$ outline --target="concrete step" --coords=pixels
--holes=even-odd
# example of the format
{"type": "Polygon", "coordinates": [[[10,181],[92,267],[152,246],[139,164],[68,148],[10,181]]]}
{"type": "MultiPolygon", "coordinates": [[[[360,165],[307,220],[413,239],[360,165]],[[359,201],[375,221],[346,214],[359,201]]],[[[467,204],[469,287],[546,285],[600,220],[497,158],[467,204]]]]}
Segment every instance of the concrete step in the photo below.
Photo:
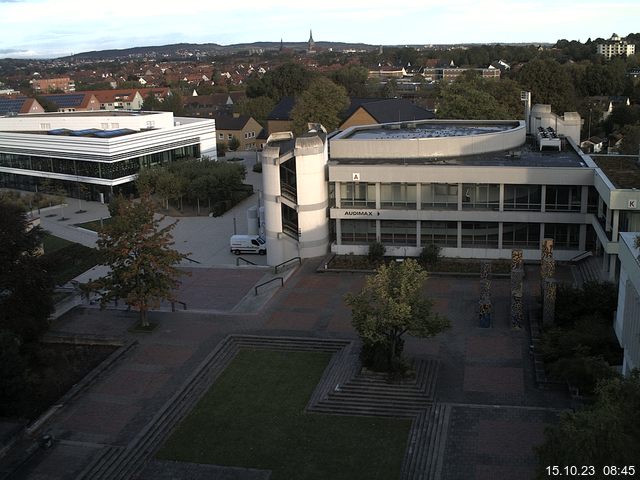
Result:
{"type": "Polygon", "coordinates": [[[400,410],[393,408],[376,407],[372,406],[344,405],[339,405],[341,406],[319,404],[314,408],[313,413],[321,413],[335,415],[360,416],[379,416],[388,417],[411,418],[420,413],[420,409],[414,409],[400,410]]]}

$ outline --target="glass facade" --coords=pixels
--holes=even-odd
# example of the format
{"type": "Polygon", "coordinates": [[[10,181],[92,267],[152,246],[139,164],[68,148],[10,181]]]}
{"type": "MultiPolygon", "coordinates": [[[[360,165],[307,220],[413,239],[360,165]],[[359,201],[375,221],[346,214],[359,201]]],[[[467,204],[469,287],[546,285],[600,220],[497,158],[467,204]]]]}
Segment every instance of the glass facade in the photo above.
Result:
{"type": "Polygon", "coordinates": [[[446,184],[430,183],[430,184],[421,184],[421,205],[422,209],[438,209],[457,210],[458,206],[458,184],[446,184]]]}
{"type": "Polygon", "coordinates": [[[380,202],[381,208],[398,209],[416,209],[416,184],[398,183],[382,183],[380,187],[380,202]]]}
{"type": "Polygon", "coordinates": [[[505,184],[504,189],[504,210],[522,210],[541,211],[541,185],[513,185],[505,184]]]}
{"type": "Polygon", "coordinates": [[[499,210],[500,189],[498,184],[463,184],[462,209],[469,209],[492,210],[499,210]]]}
{"type": "Polygon", "coordinates": [[[381,232],[381,242],[386,245],[395,246],[417,246],[416,227],[416,221],[394,220],[383,220],[380,222],[381,232]]]}
{"type": "Polygon", "coordinates": [[[284,204],[281,204],[282,222],[282,231],[289,236],[297,240],[299,239],[298,215],[296,210],[284,204]]]}
{"type": "Polygon", "coordinates": [[[581,207],[581,194],[582,186],[550,185],[546,186],[546,196],[545,207],[546,211],[572,211],[579,212],[581,207]]]}
{"type": "Polygon", "coordinates": [[[498,234],[499,230],[497,222],[462,222],[462,247],[471,248],[498,248],[498,234]]]}
{"type": "Polygon", "coordinates": [[[341,239],[343,244],[369,244],[376,241],[376,220],[341,220],[341,239]]]}
{"type": "Polygon", "coordinates": [[[374,183],[358,182],[346,182],[340,184],[340,191],[341,207],[345,207],[376,208],[376,189],[374,183]]]}
{"type": "Polygon", "coordinates": [[[281,195],[296,203],[297,201],[297,190],[296,167],[296,159],[294,157],[280,165],[280,179],[281,195]]]}
{"type": "Polygon", "coordinates": [[[502,244],[503,248],[529,248],[538,249],[540,246],[540,224],[534,223],[503,223],[502,244]]]}
{"type": "Polygon", "coordinates": [[[441,247],[457,247],[457,234],[458,230],[456,221],[444,221],[440,222],[434,221],[422,221],[420,226],[421,240],[421,245],[424,246],[431,244],[437,245],[441,247]]]}
{"type": "Polygon", "coordinates": [[[544,229],[544,234],[545,238],[552,238],[554,241],[554,249],[577,249],[579,245],[579,225],[575,224],[562,224],[546,223],[544,229]]]}
{"type": "Polygon", "coordinates": [[[26,170],[46,172],[113,180],[136,174],[144,167],[149,167],[188,158],[198,158],[200,154],[199,144],[194,146],[182,147],[162,152],[111,162],[88,161],[84,160],[0,153],[0,167],[16,168],[26,170]]]}

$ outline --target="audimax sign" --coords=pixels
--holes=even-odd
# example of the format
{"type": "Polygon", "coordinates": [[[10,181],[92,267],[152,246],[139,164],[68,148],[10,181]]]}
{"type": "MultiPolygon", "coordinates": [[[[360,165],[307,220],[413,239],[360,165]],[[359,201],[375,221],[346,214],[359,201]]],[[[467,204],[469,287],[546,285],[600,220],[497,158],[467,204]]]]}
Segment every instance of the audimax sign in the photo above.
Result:
{"type": "Polygon", "coordinates": [[[378,212],[362,210],[348,210],[344,212],[345,217],[346,216],[374,216],[374,212],[378,217],[381,214],[378,212]]]}

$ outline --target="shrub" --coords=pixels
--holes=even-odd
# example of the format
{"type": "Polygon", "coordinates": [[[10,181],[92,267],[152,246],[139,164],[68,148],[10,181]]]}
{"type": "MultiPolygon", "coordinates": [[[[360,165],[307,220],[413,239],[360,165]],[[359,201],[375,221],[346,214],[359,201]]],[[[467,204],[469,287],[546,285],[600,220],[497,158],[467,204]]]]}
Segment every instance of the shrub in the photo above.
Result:
{"type": "Polygon", "coordinates": [[[424,267],[432,267],[436,265],[439,261],[441,257],[441,249],[438,245],[432,244],[424,246],[419,256],[419,263],[424,267]]]}
{"type": "Polygon", "coordinates": [[[252,168],[253,171],[257,173],[262,173],[262,163],[255,163],[252,168]]]}
{"type": "Polygon", "coordinates": [[[369,260],[374,263],[380,263],[383,261],[386,249],[382,243],[378,242],[374,242],[369,245],[368,256],[369,260]]]}
{"type": "Polygon", "coordinates": [[[573,387],[577,388],[579,393],[590,395],[594,393],[596,385],[601,381],[616,376],[616,374],[602,357],[596,357],[579,355],[569,358],[563,358],[554,363],[551,368],[551,376],[556,379],[568,382],[573,387]]]}

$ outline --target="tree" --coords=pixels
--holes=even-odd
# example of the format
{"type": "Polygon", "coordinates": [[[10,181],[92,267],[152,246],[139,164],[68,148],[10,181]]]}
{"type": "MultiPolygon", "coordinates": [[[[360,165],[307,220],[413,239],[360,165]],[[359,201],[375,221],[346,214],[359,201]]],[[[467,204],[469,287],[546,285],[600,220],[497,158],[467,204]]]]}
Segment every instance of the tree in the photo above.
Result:
{"type": "Polygon", "coordinates": [[[327,78],[320,77],[311,82],[307,90],[298,98],[294,107],[291,113],[294,131],[298,134],[305,132],[307,127],[307,123],[321,123],[329,132],[334,130],[340,125],[340,114],[349,106],[349,100],[343,87],[337,85],[327,78]]]}
{"type": "Polygon", "coordinates": [[[427,274],[414,259],[407,259],[401,263],[393,262],[388,265],[381,265],[375,275],[368,277],[362,292],[355,294],[346,294],[345,301],[352,309],[352,323],[364,343],[362,359],[365,366],[394,372],[402,369],[402,350],[404,342],[402,337],[405,333],[422,338],[432,337],[451,326],[447,319],[432,311],[432,302],[423,296],[423,288],[427,274]]]}
{"type": "Polygon", "coordinates": [[[534,59],[523,66],[517,76],[517,81],[526,89],[532,92],[532,103],[550,104],[554,111],[561,113],[568,111],[575,111],[576,107],[575,94],[575,89],[572,81],[567,69],[554,60],[548,59],[534,59]]]}
{"type": "Polygon", "coordinates": [[[228,147],[230,151],[237,151],[240,146],[240,142],[234,135],[231,140],[229,142],[228,147]]]}
{"type": "Polygon", "coordinates": [[[627,378],[616,377],[603,382],[598,386],[596,400],[594,404],[573,412],[563,413],[558,424],[545,429],[545,442],[536,449],[538,458],[538,470],[536,479],[548,479],[546,467],[550,465],[587,465],[594,466],[597,472],[602,472],[603,467],[614,465],[620,466],[633,465],[637,468],[638,451],[640,453],[640,372],[636,370],[627,378]]]}
{"type": "Polygon", "coordinates": [[[623,132],[623,136],[621,148],[621,152],[620,153],[628,155],[636,155],[640,153],[640,124],[635,125],[628,125],[624,127],[623,132]]]}
{"type": "Polygon", "coordinates": [[[332,73],[331,78],[335,83],[344,87],[350,97],[365,97],[367,94],[367,89],[368,71],[365,67],[356,65],[348,65],[332,73]]]}
{"type": "Polygon", "coordinates": [[[248,116],[253,118],[262,125],[266,125],[266,120],[270,112],[274,109],[275,103],[270,97],[264,96],[258,96],[260,97],[250,98],[248,97],[241,99],[237,106],[237,111],[242,115],[248,116]]]}
{"type": "Polygon", "coordinates": [[[179,277],[186,273],[175,266],[187,256],[171,248],[173,244],[171,232],[176,222],[161,228],[160,224],[164,217],[154,218],[153,205],[149,197],[145,195],[137,202],[130,201],[121,204],[119,214],[100,231],[97,246],[104,264],[111,269],[105,277],[84,284],[83,288],[87,293],[95,292],[100,294],[100,304],[102,309],[111,301],[122,299],[131,307],[138,310],[141,326],[149,326],[147,312],[153,308],[157,308],[163,300],[175,301],[175,290],[180,284],[179,277]]]}
{"type": "Polygon", "coordinates": [[[314,75],[303,66],[292,62],[288,62],[273,70],[267,72],[260,78],[257,76],[252,76],[247,82],[246,92],[248,97],[268,96],[276,103],[286,96],[294,96],[302,92],[308,87],[311,80],[314,75]]]}
{"type": "Polygon", "coordinates": [[[216,144],[217,156],[221,157],[225,156],[228,150],[228,146],[226,142],[222,141],[223,142],[217,142],[216,144]]]}
{"type": "Polygon", "coordinates": [[[142,111],[156,111],[160,109],[160,102],[155,95],[153,91],[149,91],[145,98],[141,107],[142,111]]]}
{"type": "Polygon", "coordinates": [[[22,342],[34,341],[47,329],[49,316],[53,310],[53,281],[40,254],[42,231],[39,227],[32,227],[18,205],[0,200],[0,330],[6,330],[18,336],[22,342]]]}

